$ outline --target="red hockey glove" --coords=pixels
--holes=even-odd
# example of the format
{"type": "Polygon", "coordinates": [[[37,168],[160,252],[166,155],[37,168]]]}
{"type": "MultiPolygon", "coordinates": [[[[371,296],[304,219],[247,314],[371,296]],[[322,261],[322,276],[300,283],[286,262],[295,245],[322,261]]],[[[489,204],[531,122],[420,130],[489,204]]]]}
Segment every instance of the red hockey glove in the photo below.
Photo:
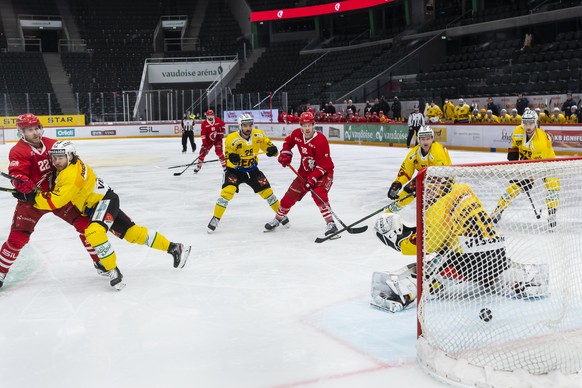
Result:
{"type": "Polygon", "coordinates": [[[19,192],[27,194],[31,192],[36,189],[34,182],[30,180],[24,180],[23,178],[23,182],[19,183],[15,181],[13,181],[13,185],[19,192]]]}
{"type": "Polygon", "coordinates": [[[309,176],[305,181],[305,188],[307,188],[309,190],[314,188],[317,183],[317,179],[315,177],[311,176],[309,176]]]}
{"type": "Polygon", "coordinates": [[[284,167],[286,167],[291,163],[293,155],[291,151],[287,150],[282,150],[278,158],[278,162],[284,167]]]}

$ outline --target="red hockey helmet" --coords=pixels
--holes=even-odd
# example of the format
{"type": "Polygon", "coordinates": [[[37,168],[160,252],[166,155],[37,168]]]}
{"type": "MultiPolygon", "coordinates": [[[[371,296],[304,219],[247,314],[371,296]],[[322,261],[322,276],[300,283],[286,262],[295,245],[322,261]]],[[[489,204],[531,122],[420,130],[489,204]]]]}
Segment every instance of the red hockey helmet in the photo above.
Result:
{"type": "Polygon", "coordinates": [[[205,116],[214,116],[214,111],[210,109],[208,110],[207,110],[205,114],[207,115],[205,116]]]}
{"type": "Polygon", "coordinates": [[[313,113],[309,112],[303,112],[300,117],[299,122],[301,124],[310,123],[314,123],[314,117],[313,113]]]}
{"type": "Polygon", "coordinates": [[[33,114],[29,113],[25,113],[17,117],[16,121],[16,125],[19,130],[21,130],[25,128],[36,126],[40,126],[41,124],[38,118],[33,114]]]}

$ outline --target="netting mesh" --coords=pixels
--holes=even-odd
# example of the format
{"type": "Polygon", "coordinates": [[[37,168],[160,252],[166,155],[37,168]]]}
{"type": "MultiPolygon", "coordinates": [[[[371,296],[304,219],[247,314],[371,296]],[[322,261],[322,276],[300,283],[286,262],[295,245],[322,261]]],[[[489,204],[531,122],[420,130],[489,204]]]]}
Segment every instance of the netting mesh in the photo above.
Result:
{"type": "Polygon", "coordinates": [[[418,206],[422,214],[419,262],[422,272],[421,296],[419,300],[418,315],[422,338],[431,347],[453,359],[464,360],[474,366],[509,372],[523,370],[532,375],[542,375],[556,370],[566,375],[582,371],[582,193],[582,160],[563,160],[549,162],[509,163],[490,165],[429,167],[421,183],[418,206]]]}

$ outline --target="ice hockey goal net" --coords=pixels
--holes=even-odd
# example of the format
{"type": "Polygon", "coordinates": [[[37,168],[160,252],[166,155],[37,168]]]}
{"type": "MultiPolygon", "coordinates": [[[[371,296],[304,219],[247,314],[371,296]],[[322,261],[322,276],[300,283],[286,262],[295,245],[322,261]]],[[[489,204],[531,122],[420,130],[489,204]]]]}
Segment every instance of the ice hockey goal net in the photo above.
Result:
{"type": "Polygon", "coordinates": [[[421,171],[417,179],[417,222],[418,326],[417,357],[420,364],[430,375],[455,386],[490,387],[582,387],[582,159],[556,159],[472,165],[431,167],[421,171]]]}

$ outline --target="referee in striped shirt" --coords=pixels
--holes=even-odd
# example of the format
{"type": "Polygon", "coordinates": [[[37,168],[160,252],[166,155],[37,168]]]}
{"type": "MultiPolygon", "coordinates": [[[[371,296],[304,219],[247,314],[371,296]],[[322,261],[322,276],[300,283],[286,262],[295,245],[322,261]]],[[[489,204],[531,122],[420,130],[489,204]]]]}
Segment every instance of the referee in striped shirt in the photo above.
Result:
{"type": "Polygon", "coordinates": [[[414,143],[419,144],[416,136],[418,131],[420,127],[425,125],[425,118],[423,114],[419,112],[419,108],[418,105],[414,105],[414,111],[409,116],[408,121],[408,125],[409,131],[408,129],[407,143],[406,141],[407,148],[410,148],[411,141],[413,137],[416,139],[414,143]]]}

